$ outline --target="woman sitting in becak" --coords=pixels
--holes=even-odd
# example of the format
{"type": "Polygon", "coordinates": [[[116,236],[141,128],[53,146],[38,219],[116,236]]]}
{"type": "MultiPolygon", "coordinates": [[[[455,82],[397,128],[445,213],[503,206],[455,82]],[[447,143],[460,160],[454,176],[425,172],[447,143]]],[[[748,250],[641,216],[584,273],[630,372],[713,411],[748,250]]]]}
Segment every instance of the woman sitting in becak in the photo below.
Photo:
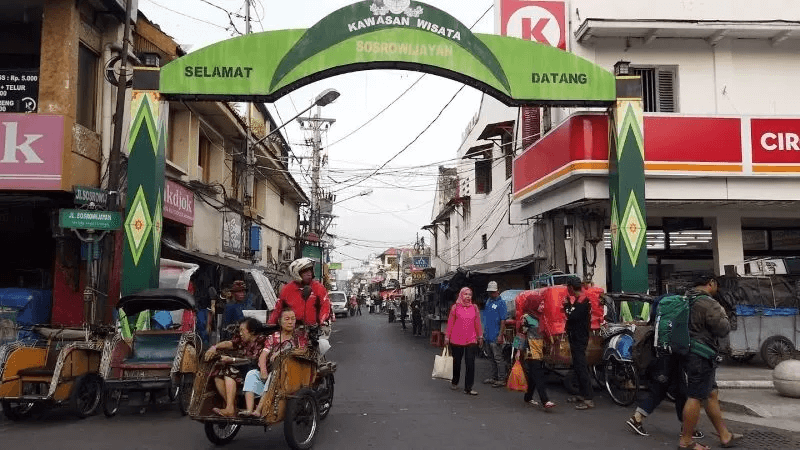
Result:
{"type": "Polygon", "coordinates": [[[291,309],[285,308],[281,311],[279,320],[280,330],[267,337],[258,361],[258,370],[251,370],[246,374],[243,391],[245,392],[246,410],[240,412],[240,416],[249,416],[260,417],[264,402],[263,392],[268,385],[269,369],[272,363],[281,352],[297,348],[305,348],[308,344],[308,339],[304,332],[296,330],[296,315],[291,309]],[[253,409],[256,394],[262,396],[257,408],[253,409]]]}
{"type": "MultiPolygon", "coordinates": [[[[249,318],[239,323],[239,332],[229,341],[224,341],[212,346],[206,353],[204,358],[208,361],[216,355],[218,350],[231,350],[235,352],[241,357],[246,358],[254,362],[259,357],[259,353],[265,344],[266,337],[258,334],[261,330],[262,326],[258,319],[249,318]]],[[[242,371],[229,363],[234,362],[234,358],[229,356],[221,356],[220,361],[223,366],[214,370],[209,376],[214,379],[217,390],[225,401],[225,409],[213,408],[215,414],[226,417],[231,417],[235,415],[235,401],[237,385],[241,385],[243,380],[242,371]]]]}

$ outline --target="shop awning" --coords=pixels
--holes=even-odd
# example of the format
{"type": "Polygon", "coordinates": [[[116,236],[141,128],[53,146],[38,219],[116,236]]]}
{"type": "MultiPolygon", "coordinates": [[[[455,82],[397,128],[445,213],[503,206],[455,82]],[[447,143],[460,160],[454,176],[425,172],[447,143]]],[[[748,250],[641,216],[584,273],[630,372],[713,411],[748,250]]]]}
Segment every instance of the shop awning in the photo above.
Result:
{"type": "Polygon", "coordinates": [[[263,271],[274,280],[287,283],[293,280],[287,275],[264,267],[246,263],[236,260],[208,254],[197,251],[190,250],[184,247],[169,237],[162,237],[162,244],[177,253],[195,262],[202,262],[214,264],[230,268],[236,270],[258,270],[263,271]]]}
{"type": "Polygon", "coordinates": [[[456,271],[452,271],[429,281],[429,284],[439,284],[450,281],[458,272],[462,273],[467,277],[478,275],[492,275],[510,272],[527,267],[537,259],[532,256],[525,257],[513,260],[492,262],[468,266],[460,267],[456,271]]]}

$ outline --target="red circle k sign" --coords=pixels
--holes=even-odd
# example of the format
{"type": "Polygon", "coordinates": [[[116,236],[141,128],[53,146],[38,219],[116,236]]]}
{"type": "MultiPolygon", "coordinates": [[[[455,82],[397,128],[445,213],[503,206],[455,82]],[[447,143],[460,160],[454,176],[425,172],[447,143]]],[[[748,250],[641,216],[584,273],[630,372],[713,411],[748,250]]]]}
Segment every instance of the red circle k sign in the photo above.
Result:
{"type": "Polygon", "coordinates": [[[566,15],[564,2],[560,1],[504,0],[500,0],[501,34],[504,36],[515,37],[527,40],[532,40],[544,44],[566,50],[566,15]]]}

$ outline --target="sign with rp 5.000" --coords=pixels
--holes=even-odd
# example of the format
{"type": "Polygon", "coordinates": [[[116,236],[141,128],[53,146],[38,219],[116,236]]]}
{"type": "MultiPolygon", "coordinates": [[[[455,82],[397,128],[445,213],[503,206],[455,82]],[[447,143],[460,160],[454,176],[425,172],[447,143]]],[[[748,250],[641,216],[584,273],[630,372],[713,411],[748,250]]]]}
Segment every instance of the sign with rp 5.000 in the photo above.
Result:
{"type": "Polygon", "coordinates": [[[70,209],[61,209],[59,213],[59,226],[63,228],[74,229],[86,229],[107,231],[121,228],[121,217],[120,213],[111,211],[98,211],[70,209]]]}

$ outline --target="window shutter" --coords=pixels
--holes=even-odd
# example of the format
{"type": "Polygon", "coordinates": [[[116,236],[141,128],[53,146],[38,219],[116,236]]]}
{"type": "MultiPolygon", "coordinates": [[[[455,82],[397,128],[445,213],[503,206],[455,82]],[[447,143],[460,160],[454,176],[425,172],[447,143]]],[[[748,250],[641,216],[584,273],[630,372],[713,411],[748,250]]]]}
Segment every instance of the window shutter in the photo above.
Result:
{"type": "Polygon", "coordinates": [[[522,121],[521,125],[522,139],[521,138],[523,149],[526,149],[540,139],[540,128],[541,122],[540,107],[521,107],[521,113],[522,121]]]}
{"type": "Polygon", "coordinates": [[[675,70],[669,69],[659,68],[657,72],[657,83],[658,87],[657,91],[658,97],[658,112],[676,112],[675,70]]]}

